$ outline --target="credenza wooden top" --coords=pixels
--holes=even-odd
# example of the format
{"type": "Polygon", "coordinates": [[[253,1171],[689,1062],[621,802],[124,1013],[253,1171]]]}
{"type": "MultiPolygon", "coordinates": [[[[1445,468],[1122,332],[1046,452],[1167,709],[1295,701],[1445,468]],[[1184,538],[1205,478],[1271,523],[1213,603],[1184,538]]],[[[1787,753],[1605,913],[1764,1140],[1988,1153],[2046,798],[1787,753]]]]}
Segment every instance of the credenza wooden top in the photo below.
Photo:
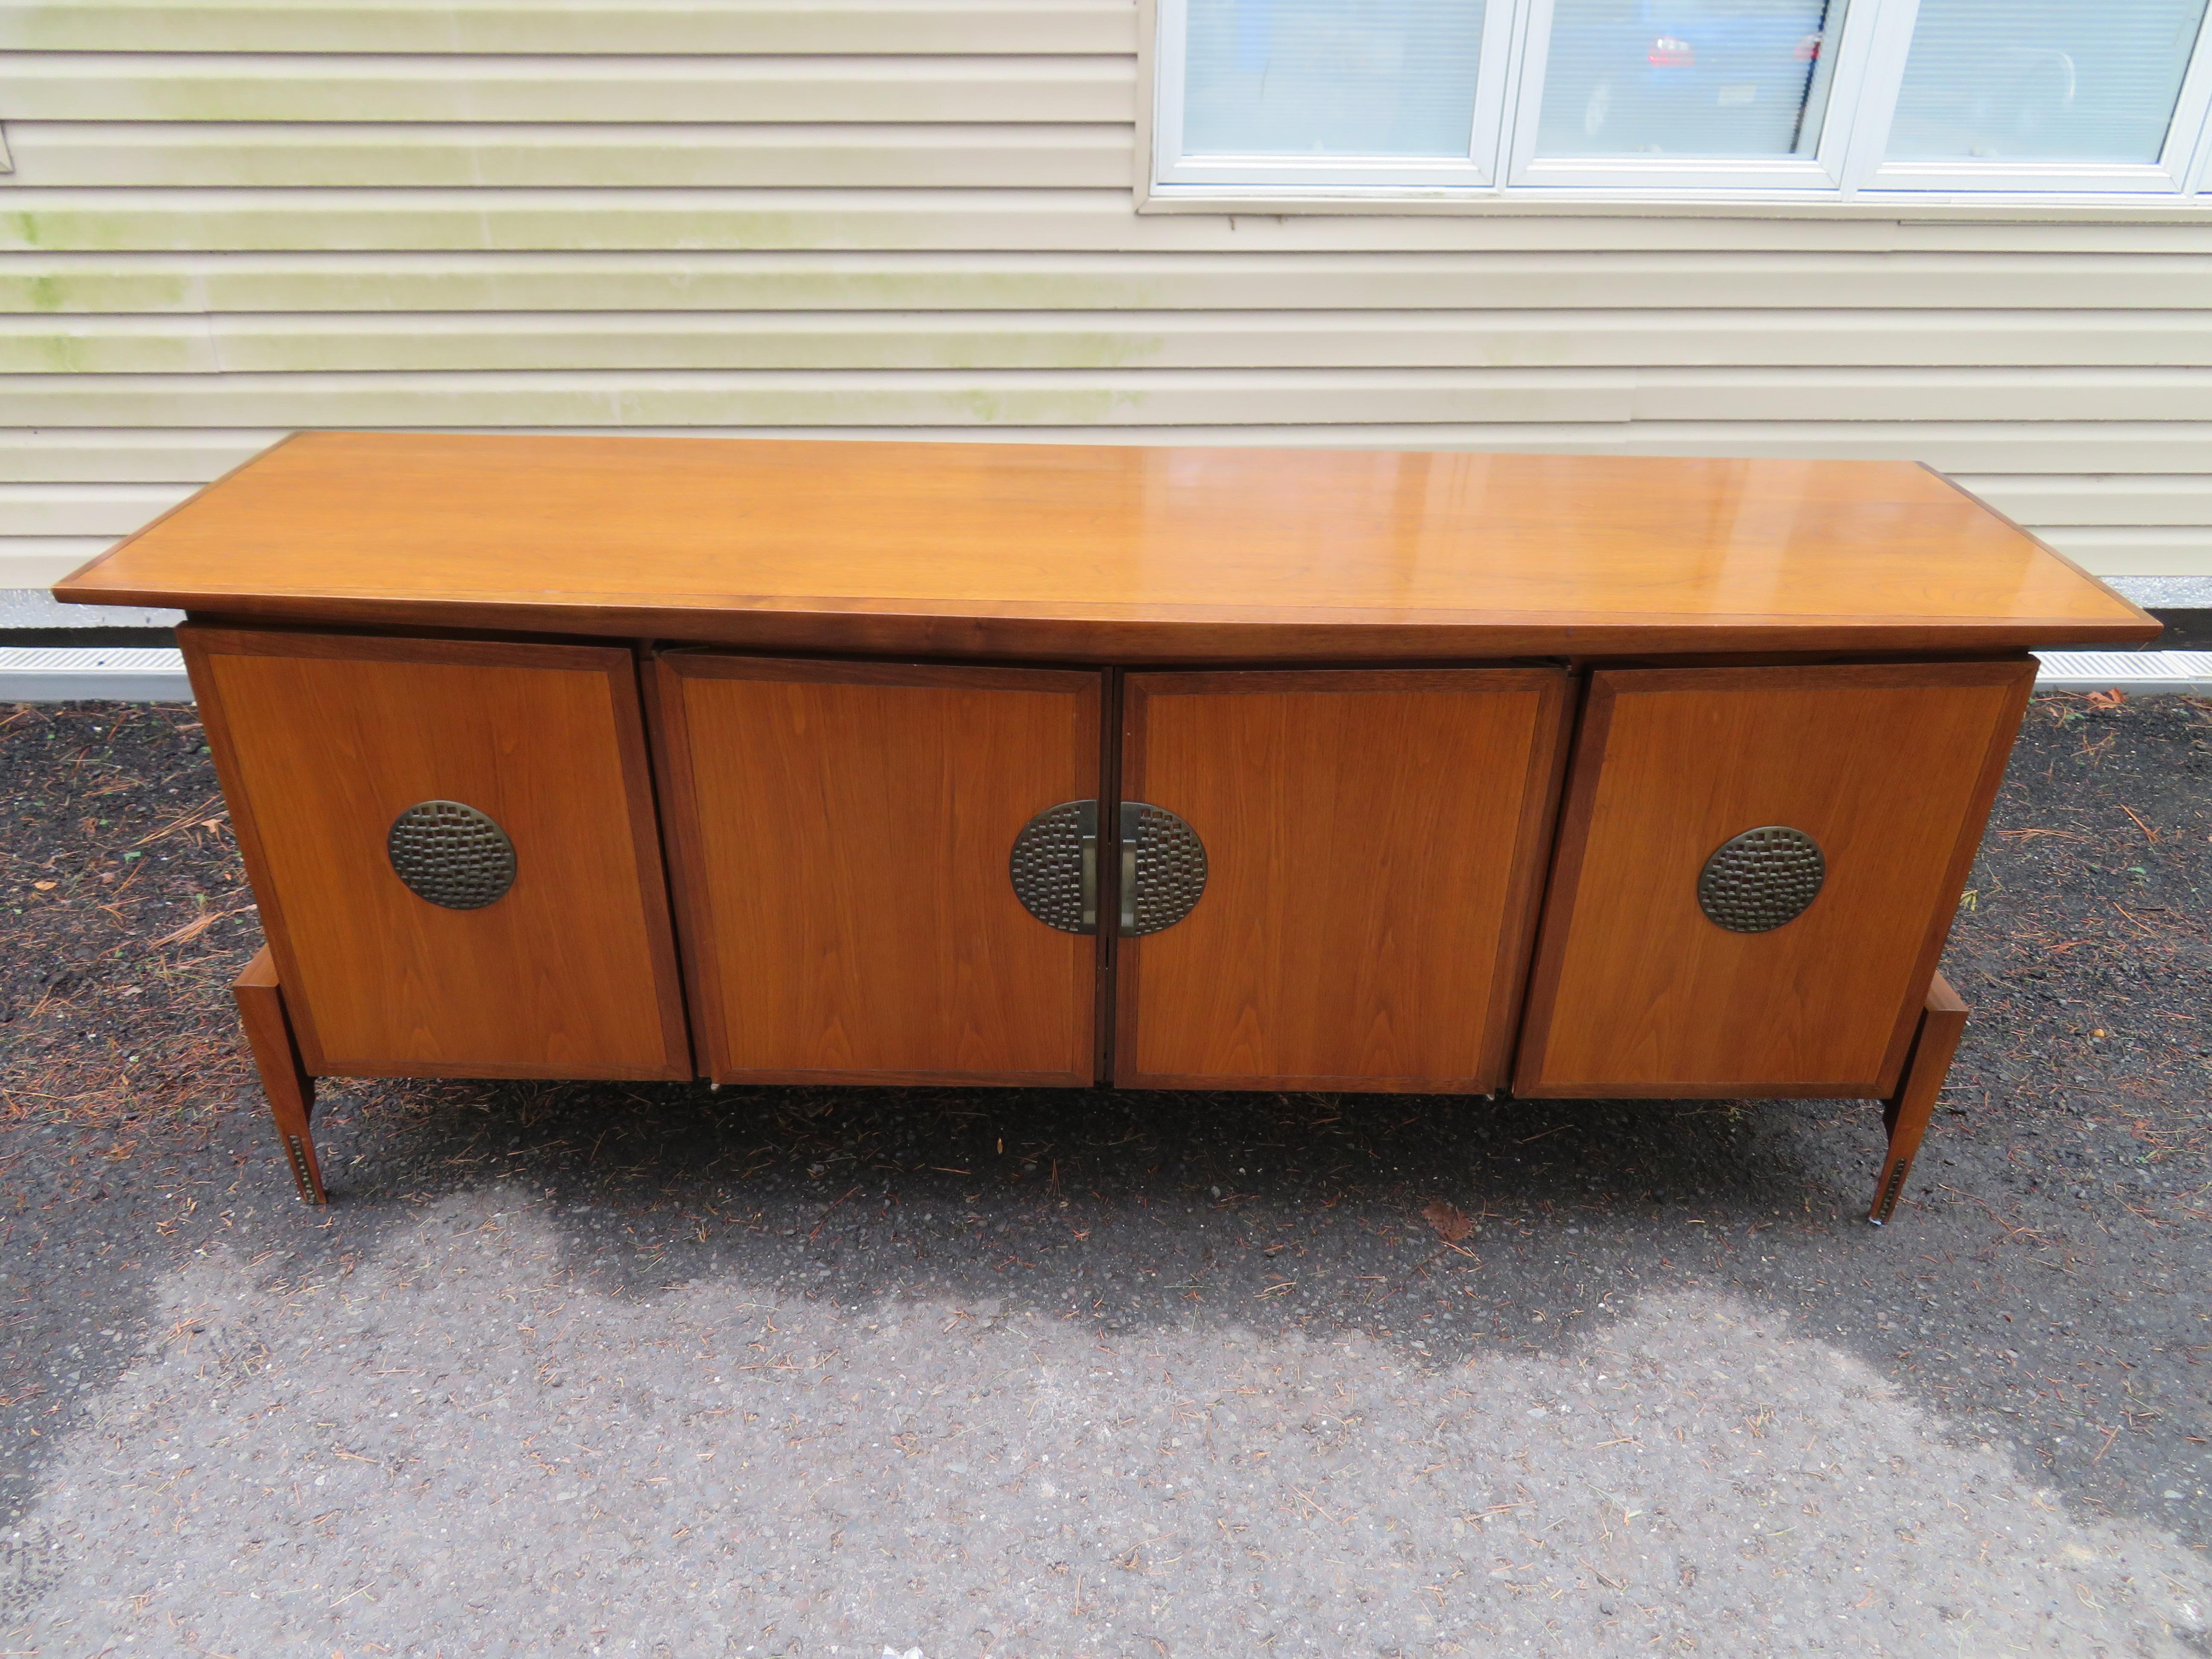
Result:
{"type": "Polygon", "coordinates": [[[1516,654],[1967,650],[2147,641],[2157,623],[1936,473],[1909,463],[962,443],[310,433],[285,440],[55,587],[64,602],[171,605],[204,615],[292,622],[670,638],[789,649],[1121,660],[1309,660],[1516,654]]]}

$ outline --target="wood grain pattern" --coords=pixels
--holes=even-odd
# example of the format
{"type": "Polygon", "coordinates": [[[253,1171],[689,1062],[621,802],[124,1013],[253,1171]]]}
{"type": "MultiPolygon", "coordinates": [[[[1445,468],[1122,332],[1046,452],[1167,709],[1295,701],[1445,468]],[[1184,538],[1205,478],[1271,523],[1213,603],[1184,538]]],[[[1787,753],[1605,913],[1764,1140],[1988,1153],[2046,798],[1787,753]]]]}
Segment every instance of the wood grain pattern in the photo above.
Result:
{"type": "Polygon", "coordinates": [[[280,1140],[302,1201],[319,1206],[328,1202],[310,1127],[314,1096],[314,1082],[306,1069],[281,988],[272,953],[265,943],[233,982],[234,996],[280,1140]]]}
{"type": "Polygon", "coordinates": [[[1886,1225],[1894,1212],[1968,1020],[1969,1010],[1947,980],[1937,973],[1929,988],[1897,1092],[1887,1103],[1884,1124],[1890,1139],[1868,1218],[1877,1225],[1886,1225]]]}
{"type": "Polygon", "coordinates": [[[174,605],[202,614],[420,628],[498,629],[713,641],[757,649],[1045,658],[1090,662],[1334,661],[1690,651],[2002,652],[2032,645],[2149,640],[2157,623],[1943,479],[1908,463],[1054,446],[307,433],[274,447],[56,587],[67,602],[174,605]]]}
{"type": "Polygon", "coordinates": [[[1096,797],[1099,787],[1101,677],[1096,673],[749,659],[676,652],[655,659],[657,733],[692,978],[693,1007],[710,1074],[719,1080],[1090,1084],[1095,1078],[1097,938],[1058,933],[1032,919],[1012,892],[1007,866],[1014,839],[1034,814],[1063,801],[1096,797]]]}
{"type": "Polygon", "coordinates": [[[1123,796],[1170,808],[1191,823],[1207,848],[1208,887],[1190,916],[1159,933],[1119,941],[1116,1083],[1132,1085],[1491,1091],[1504,1081],[1565,738],[1569,683],[1559,669],[1528,667],[1477,670],[1132,674],[1127,678],[1123,796]]]}
{"type": "Polygon", "coordinates": [[[185,627],[179,632],[307,1070],[313,1074],[670,1079],[692,1075],[631,654],[614,648],[321,636],[185,627]],[[391,869],[385,839],[398,813],[427,799],[456,799],[490,814],[514,841],[519,873],[506,896],[478,910],[448,910],[416,897],[391,869]]]}
{"type": "Polygon", "coordinates": [[[1514,1087],[1531,1096],[1888,1096],[1896,1086],[1907,1046],[2033,684],[2033,662],[1601,672],[1593,676],[1563,817],[1514,1087]],[[1735,834],[1767,823],[1792,825],[1814,836],[1827,863],[1824,889],[1796,921],[1763,934],[1730,933],[1705,918],[1695,891],[1705,860],[1735,834]]]}

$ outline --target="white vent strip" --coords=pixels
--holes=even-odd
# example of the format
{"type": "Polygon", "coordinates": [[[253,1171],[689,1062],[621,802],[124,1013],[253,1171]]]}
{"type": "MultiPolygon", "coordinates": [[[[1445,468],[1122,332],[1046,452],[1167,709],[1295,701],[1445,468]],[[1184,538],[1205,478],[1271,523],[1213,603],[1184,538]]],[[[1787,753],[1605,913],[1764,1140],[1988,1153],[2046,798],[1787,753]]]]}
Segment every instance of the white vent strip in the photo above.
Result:
{"type": "Polygon", "coordinates": [[[2039,652],[2038,686],[2049,689],[2100,689],[2212,691],[2212,651],[2106,652],[2039,652]]]}
{"type": "Polygon", "coordinates": [[[137,673],[167,672],[181,675],[184,672],[182,653],[177,649],[156,647],[16,647],[0,648],[0,673],[68,672],[96,672],[137,673]]]}
{"type": "Polygon", "coordinates": [[[192,696],[179,650],[155,647],[0,647],[0,702],[106,699],[123,701],[190,701],[192,696]]]}

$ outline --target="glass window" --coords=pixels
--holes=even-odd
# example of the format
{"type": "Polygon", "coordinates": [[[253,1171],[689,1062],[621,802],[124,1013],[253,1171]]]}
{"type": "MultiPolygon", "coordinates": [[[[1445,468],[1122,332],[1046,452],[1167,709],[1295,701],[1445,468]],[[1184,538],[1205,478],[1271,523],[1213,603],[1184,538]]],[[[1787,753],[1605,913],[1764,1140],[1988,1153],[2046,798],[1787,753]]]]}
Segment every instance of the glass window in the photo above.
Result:
{"type": "Polygon", "coordinates": [[[1470,150],[1479,51],[1484,21],[1483,0],[1189,0],[1182,149],[1185,155],[1265,155],[1466,157],[1470,150]]]}
{"type": "Polygon", "coordinates": [[[1841,21],[1840,0],[1556,0],[1546,68],[1537,146],[1540,155],[1785,156],[1811,155],[1818,146],[1832,56],[1825,46],[1841,21]]]}
{"type": "Polygon", "coordinates": [[[1152,194],[1161,204],[1274,200],[1323,210],[1340,199],[1623,201],[1901,204],[1949,199],[2203,210],[2212,223],[2212,0],[1157,0],[1152,194]]]}
{"type": "Polygon", "coordinates": [[[1896,160],[2022,159],[2148,163],[2160,159],[2184,77],[2205,15],[2204,0],[1921,0],[1896,107],[1888,154],[1896,160]]]}

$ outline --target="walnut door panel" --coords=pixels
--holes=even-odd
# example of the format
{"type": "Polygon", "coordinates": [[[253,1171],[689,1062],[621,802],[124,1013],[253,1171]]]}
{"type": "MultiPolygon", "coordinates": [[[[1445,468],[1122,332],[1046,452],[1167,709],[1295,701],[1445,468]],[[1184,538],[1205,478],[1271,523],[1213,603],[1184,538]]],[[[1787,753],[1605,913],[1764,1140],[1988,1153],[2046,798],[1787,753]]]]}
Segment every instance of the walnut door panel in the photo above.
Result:
{"type": "Polygon", "coordinates": [[[1514,1084],[1530,1096],[1889,1095],[2033,683],[2031,661],[1895,665],[1601,671],[1591,677],[1559,842],[1514,1084]],[[1767,836],[1730,878],[1717,870],[1708,913],[1698,890],[1709,860],[1745,831],[1794,829],[1819,850],[1816,865],[1796,838],[1767,836]]]}
{"type": "Polygon", "coordinates": [[[695,1020],[710,1074],[718,1079],[1087,1084],[1096,1079],[1097,936],[1056,931],[1025,910],[1010,880],[1009,855],[1026,823],[1049,807],[1098,796],[1102,675],[1091,672],[767,659],[671,652],[654,663],[655,710],[695,1020]]]}
{"type": "Polygon", "coordinates": [[[1121,797],[1164,808],[1186,821],[1205,847],[1206,888],[1188,915],[1158,932],[1118,939],[1115,1081],[1125,1085],[1487,1091],[1504,1083],[1564,748],[1570,697],[1564,671],[1537,667],[1463,670],[1138,673],[1126,678],[1121,797]]]}
{"type": "Polygon", "coordinates": [[[692,1076],[633,659],[621,648],[304,635],[187,626],[179,632],[305,1061],[313,1074],[672,1079],[692,1076]],[[398,861],[417,873],[412,888],[394,863],[394,820],[427,802],[458,803],[411,818],[434,820],[398,861]]]}

